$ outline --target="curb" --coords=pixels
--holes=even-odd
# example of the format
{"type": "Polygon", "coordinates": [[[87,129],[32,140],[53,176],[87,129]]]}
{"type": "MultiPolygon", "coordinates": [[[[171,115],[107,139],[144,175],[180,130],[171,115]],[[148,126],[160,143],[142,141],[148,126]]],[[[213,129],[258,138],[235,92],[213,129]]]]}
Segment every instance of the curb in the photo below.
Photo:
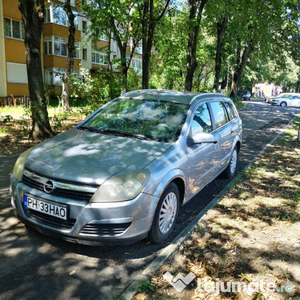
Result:
{"type": "MultiPolygon", "coordinates": [[[[271,146],[277,141],[284,131],[276,135],[258,154],[244,169],[240,171],[236,177],[226,185],[222,191],[197,215],[194,219],[177,237],[172,243],[162,250],[156,258],[146,268],[128,287],[117,299],[120,300],[127,300],[132,299],[137,292],[138,288],[142,285],[144,281],[149,280],[153,275],[166,261],[179,247],[184,241],[188,239],[194,228],[209,209],[213,208],[218,202],[220,202],[225,195],[234,184],[243,176],[245,171],[253,166],[254,164],[268,149],[271,146]]],[[[297,116],[295,116],[284,128],[284,130],[290,126],[297,116]]]]}

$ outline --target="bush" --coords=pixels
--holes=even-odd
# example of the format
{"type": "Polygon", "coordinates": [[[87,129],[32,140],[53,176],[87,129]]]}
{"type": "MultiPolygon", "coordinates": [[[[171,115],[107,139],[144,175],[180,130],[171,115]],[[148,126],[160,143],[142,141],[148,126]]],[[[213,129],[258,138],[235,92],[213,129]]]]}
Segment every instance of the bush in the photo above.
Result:
{"type": "Polygon", "coordinates": [[[77,99],[82,101],[85,107],[82,111],[85,115],[88,115],[112,99],[120,95],[121,87],[118,79],[116,75],[112,74],[104,74],[98,73],[93,77],[88,69],[81,68],[81,79],[73,77],[71,81],[71,97],[75,103],[77,99]]]}

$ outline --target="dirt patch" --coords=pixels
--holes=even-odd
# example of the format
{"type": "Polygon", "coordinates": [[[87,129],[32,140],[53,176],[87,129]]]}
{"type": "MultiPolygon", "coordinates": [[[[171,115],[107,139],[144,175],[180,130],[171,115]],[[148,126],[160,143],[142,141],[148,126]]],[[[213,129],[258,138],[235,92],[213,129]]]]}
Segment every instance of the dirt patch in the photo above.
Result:
{"type": "MultiPolygon", "coordinates": [[[[43,141],[44,140],[33,140],[29,139],[29,127],[30,121],[23,118],[15,118],[7,120],[4,122],[2,117],[2,121],[0,118],[0,155],[10,155],[19,154],[31,147],[43,141]]],[[[82,116],[69,114],[66,116],[54,119],[53,116],[50,122],[53,130],[55,131],[55,134],[59,134],[75,126],[81,122],[85,118],[82,116]]]]}
{"type": "Polygon", "coordinates": [[[297,139],[298,129],[300,125],[300,117],[293,126],[287,129],[282,137],[260,159],[252,168],[248,169],[217,206],[209,211],[206,216],[202,218],[188,240],[182,244],[177,252],[147,281],[140,287],[140,291],[134,298],[135,300],[150,299],[300,299],[300,163],[300,143],[297,139]]]}

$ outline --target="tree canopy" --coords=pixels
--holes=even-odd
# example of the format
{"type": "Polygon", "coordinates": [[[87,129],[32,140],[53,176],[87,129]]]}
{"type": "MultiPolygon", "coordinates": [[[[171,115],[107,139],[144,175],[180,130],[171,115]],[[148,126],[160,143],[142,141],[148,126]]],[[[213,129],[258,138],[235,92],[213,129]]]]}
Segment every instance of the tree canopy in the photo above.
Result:
{"type": "MultiPolygon", "coordinates": [[[[119,83],[120,87],[111,87],[117,84],[115,78],[109,84],[110,91],[104,94],[113,95],[112,89],[126,91],[128,87],[128,73],[131,77],[130,88],[161,88],[202,91],[218,91],[225,89],[232,98],[236,97],[238,89],[251,88],[255,82],[266,81],[285,86],[291,90],[300,91],[300,2],[293,0],[131,0],[93,0],[82,6],[84,15],[92,22],[87,31],[91,40],[95,42],[94,47],[98,47],[97,42],[103,34],[109,35],[109,43],[106,49],[108,55],[110,72],[115,71],[111,60],[110,43],[114,38],[119,50],[118,67],[122,79],[119,83]],[[132,58],[141,42],[143,50],[142,55],[143,76],[141,80],[129,72],[132,58]]],[[[33,128],[31,133],[32,137],[48,137],[53,133],[49,124],[43,85],[40,47],[44,10],[44,0],[19,0],[25,32],[25,42],[30,96],[32,103],[33,128]]],[[[72,59],[74,55],[74,26],[70,30],[68,45],[68,75],[72,74],[72,59]]],[[[68,0],[65,6],[72,20],[72,12],[68,0]]]]}

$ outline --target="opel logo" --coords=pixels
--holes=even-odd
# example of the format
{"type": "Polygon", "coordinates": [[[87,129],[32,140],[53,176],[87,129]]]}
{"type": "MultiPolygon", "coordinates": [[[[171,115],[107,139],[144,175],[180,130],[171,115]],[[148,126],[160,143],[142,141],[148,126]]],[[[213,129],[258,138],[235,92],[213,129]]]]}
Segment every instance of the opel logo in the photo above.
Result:
{"type": "Polygon", "coordinates": [[[54,190],[54,183],[50,180],[49,180],[45,183],[44,187],[44,191],[49,194],[50,193],[54,190]]]}

